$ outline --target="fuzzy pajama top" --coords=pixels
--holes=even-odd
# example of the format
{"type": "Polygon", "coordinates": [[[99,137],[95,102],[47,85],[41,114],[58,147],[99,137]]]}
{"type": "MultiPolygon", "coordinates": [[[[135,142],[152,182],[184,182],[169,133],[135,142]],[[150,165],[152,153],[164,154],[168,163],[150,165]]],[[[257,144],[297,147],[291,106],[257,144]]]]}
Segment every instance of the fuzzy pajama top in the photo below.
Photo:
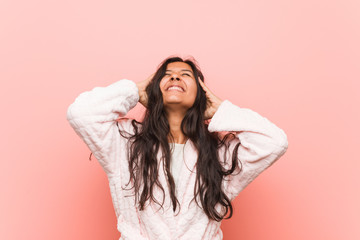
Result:
{"type": "MultiPolygon", "coordinates": [[[[85,143],[101,165],[107,176],[113,204],[117,219],[117,228],[121,235],[120,240],[220,240],[224,237],[220,228],[221,222],[209,219],[202,209],[193,200],[189,206],[189,202],[193,199],[196,176],[197,151],[192,141],[188,139],[185,144],[177,144],[172,154],[171,171],[174,175],[176,183],[176,196],[181,204],[180,211],[178,206],[175,213],[173,211],[165,171],[159,159],[159,180],[165,191],[165,196],[163,208],[151,201],[150,204],[146,203],[144,211],[140,211],[135,204],[134,188],[125,191],[121,188],[131,188],[132,184],[127,185],[130,175],[128,168],[128,159],[126,151],[126,144],[128,140],[120,135],[118,127],[130,133],[134,133],[130,118],[123,118],[129,110],[135,107],[139,100],[138,88],[134,80],[122,79],[104,87],[95,87],[89,91],[82,92],[67,109],[67,119],[71,126],[77,134],[85,143]]],[[[224,177],[227,181],[222,181],[222,189],[231,201],[250,183],[262,172],[270,166],[285,153],[288,147],[287,136],[284,131],[266,118],[251,109],[239,107],[228,100],[224,100],[213,116],[208,126],[210,132],[220,131],[236,133],[236,138],[230,142],[229,153],[227,159],[223,159],[224,147],[219,149],[219,157],[225,168],[229,169],[231,165],[231,155],[236,144],[241,142],[238,151],[238,158],[241,163],[232,175],[224,177]]],[[[154,189],[154,197],[162,204],[163,196],[162,191],[155,184],[154,189]]],[[[221,214],[223,209],[218,204],[216,210],[221,214]]],[[[161,158],[161,146],[157,154],[157,159],[161,158]]],[[[200,206],[201,200],[197,198],[200,206]]]]}

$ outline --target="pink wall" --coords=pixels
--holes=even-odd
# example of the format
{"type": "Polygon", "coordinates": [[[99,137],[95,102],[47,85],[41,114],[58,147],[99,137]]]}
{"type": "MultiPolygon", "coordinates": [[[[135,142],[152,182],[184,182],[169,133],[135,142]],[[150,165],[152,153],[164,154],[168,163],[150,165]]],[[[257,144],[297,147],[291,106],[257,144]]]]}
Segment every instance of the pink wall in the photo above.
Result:
{"type": "MultiPolygon", "coordinates": [[[[289,150],[279,161],[263,173],[234,200],[235,212],[234,218],[221,222],[225,240],[360,239],[359,225],[360,207],[359,179],[360,159],[356,151],[359,147],[360,31],[360,1],[322,1],[318,0],[292,1],[220,1],[170,1],[16,1],[4,0],[0,8],[0,65],[2,122],[1,127],[1,150],[2,158],[0,180],[1,191],[0,206],[0,239],[118,239],[120,235],[116,228],[116,221],[106,177],[98,163],[88,160],[90,152],[66,121],[66,111],[77,95],[96,86],[104,86],[122,78],[140,81],[152,73],[163,59],[172,54],[191,55],[197,59],[205,75],[208,87],[221,98],[228,99],[237,105],[255,110],[282,128],[288,134],[289,150]]],[[[139,105],[127,115],[135,118],[144,110],[139,105]]]]}

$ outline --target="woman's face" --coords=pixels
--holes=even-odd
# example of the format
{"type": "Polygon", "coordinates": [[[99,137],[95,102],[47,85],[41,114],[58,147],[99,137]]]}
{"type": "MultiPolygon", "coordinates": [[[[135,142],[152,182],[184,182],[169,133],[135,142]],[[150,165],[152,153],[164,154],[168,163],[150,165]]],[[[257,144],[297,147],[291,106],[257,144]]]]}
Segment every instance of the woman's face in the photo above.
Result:
{"type": "Polygon", "coordinates": [[[167,108],[179,109],[179,107],[187,110],[194,105],[197,92],[197,84],[193,72],[191,68],[187,63],[181,62],[174,62],[168,64],[165,76],[161,79],[160,84],[160,90],[162,91],[163,99],[163,103],[166,109],[167,108]],[[174,85],[178,86],[180,87],[168,88],[174,85]]]}

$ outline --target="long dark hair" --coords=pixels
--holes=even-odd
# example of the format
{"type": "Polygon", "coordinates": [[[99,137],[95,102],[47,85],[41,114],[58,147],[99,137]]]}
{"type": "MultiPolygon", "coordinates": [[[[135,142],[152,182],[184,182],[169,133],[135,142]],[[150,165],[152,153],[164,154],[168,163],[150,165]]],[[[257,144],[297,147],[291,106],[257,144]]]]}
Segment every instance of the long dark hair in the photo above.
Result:
{"type": "MultiPolygon", "coordinates": [[[[208,132],[208,121],[204,119],[204,115],[207,105],[207,99],[204,91],[199,83],[199,79],[204,82],[204,77],[194,58],[185,60],[176,56],[171,56],[160,63],[157,70],[152,79],[146,88],[146,92],[148,97],[148,102],[143,121],[139,122],[134,119],[130,122],[134,129],[134,133],[127,136],[123,136],[123,131],[118,130],[123,137],[130,138],[131,146],[128,145],[129,166],[130,178],[128,184],[133,179],[135,190],[135,202],[137,202],[140,187],[143,187],[140,197],[140,210],[143,210],[145,202],[150,198],[155,202],[159,204],[153,195],[153,188],[155,183],[161,189],[165,197],[164,190],[158,179],[158,166],[156,157],[160,146],[165,154],[161,157],[164,159],[169,190],[174,213],[179,202],[175,195],[175,186],[174,179],[170,171],[170,166],[171,152],[168,140],[169,138],[173,139],[163,105],[163,101],[158,101],[163,98],[159,85],[161,80],[164,76],[168,64],[174,62],[183,62],[188,64],[192,68],[197,85],[197,93],[195,101],[193,105],[187,112],[181,123],[181,130],[185,136],[193,142],[198,152],[198,157],[196,165],[196,181],[194,191],[194,198],[198,206],[200,207],[196,197],[199,193],[202,206],[204,211],[208,217],[217,221],[222,221],[230,209],[230,216],[224,219],[232,218],[233,208],[230,200],[223,191],[221,187],[225,176],[232,174],[238,165],[237,154],[240,143],[235,146],[232,156],[232,164],[231,168],[227,170],[223,168],[219,158],[218,149],[224,146],[228,150],[231,140],[235,139],[235,134],[230,132],[225,135],[215,132],[208,132]],[[222,215],[216,211],[215,206],[219,203],[225,208],[225,213],[222,215]]],[[[224,151],[224,159],[226,159],[226,151],[224,151]]],[[[161,205],[163,207],[164,199],[161,205]]]]}

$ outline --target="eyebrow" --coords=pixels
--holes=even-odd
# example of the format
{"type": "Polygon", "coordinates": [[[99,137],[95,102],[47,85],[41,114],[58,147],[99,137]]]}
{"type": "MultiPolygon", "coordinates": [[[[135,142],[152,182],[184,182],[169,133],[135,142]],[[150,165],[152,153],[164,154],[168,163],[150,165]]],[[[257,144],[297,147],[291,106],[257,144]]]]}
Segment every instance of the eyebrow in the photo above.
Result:
{"type": "MultiPolygon", "coordinates": [[[[180,71],[187,71],[193,74],[193,72],[191,70],[183,69],[180,71]]],[[[165,70],[168,71],[173,71],[171,70],[165,70]]]]}

